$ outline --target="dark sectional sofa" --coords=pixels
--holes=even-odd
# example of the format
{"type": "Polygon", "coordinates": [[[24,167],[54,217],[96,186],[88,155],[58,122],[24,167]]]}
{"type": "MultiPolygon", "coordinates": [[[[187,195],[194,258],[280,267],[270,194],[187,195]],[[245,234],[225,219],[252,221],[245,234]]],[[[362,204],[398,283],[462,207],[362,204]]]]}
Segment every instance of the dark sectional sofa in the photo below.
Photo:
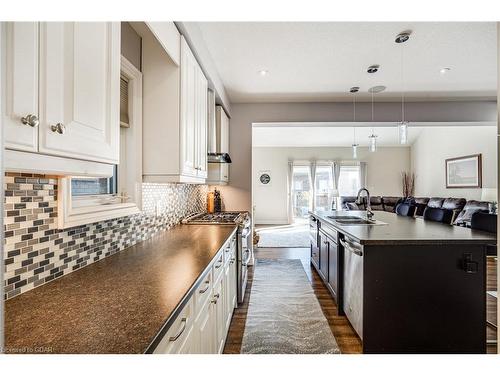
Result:
{"type": "MultiPolygon", "coordinates": [[[[415,197],[414,202],[416,206],[415,216],[422,216],[424,211],[427,207],[434,208],[439,208],[453,211],[453,217],[452,222],[455,224],[462,224],[469,221],[472,213],[479,211],[489,212],[489,202],[472,200],[467,201],[465,198],[415,197]]],[[[385,196],[373,196],[369,199],[372,211],[381,211],[394,212],[397,205],[403,202],[403,197],[385,196]]],[[[341,205],[341,209],[352,210],[366,210],[366,197],[363,197],[361,204],[356,203],[357,197],[353,196],[344,196],[340,198],[341,205]]]]}

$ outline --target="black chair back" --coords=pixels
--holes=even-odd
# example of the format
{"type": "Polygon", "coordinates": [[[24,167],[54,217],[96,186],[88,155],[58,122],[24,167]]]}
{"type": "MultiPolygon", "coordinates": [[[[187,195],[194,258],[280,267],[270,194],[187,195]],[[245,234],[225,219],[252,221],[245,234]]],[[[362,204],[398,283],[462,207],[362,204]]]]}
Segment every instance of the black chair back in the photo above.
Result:
{"type": "Polygon", "coordinates": [[[477,212],[472,215],[471,220],[471,228],[480,230],[492,233],[497,233],[497,215],[488,213],[481,212],[477,212]]]}
{"type": "Polygon", "coordinates": [[[396,207],[395,211],[397,215],[404,216],[413,217],[415,213],[416,207],[417,206],[406,203],[399,203],[396,207]]]}
{"type": "Polygon", "coordinates": [[[424,220],[426,220],[438,222],[442,223],[451,224],[453,217],[453,210],[439,208],[427,207],[424,211],[423,216],[424,220]]]}

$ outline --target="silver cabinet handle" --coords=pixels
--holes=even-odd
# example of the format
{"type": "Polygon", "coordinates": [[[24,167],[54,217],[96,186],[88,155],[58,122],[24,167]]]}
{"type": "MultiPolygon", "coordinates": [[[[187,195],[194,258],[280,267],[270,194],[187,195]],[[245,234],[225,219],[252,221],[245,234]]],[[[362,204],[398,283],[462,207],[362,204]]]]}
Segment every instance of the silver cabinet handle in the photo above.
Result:
{"type": "Polygon", "coordinates": [[[51,128],[52,132],[60,134],[64,134],[65,132],[65,126],[61,123],[57,123],[56,125],[52,125],[51,128]]]}
{"type": "Polygon", "coordinates": [[[354,254],[359,256],[363,256],[363,251],[360,249],[358,249],[350,245],[345,241],[341,239],[340,238],[340,242],[343,247],[354,254]]]}
{"type": "Polygon", "coordinates": [[[33,127],[37,127],[39,124],[39,120],[37,116],[33,114],[30,114],[26,116],[21,118],[21,122],[25,125],[27,125],[33,127]]]}
{"type": "Polygon", "coordinates": [[[184,332],[187,325],[187,318],[182,318],[181,321],[183,324],[182,328],[181,329],[176,335],[169,338],[169,341],[176,341],[182,334],[184,332]]]}
{"type": "Polygon", "coordinates": [[[213,299],[210,301],[214,304],[217,304],[218,299],[220,298],[220,294],[218,293],[216,294],[215,294],[213,299]]]}
{"type": "Polygon", "coordinates": [[[207,281],[204,283],[208,285],[203,289],[198,292],[201,294],[203,294],[209,289],[210,285],[210,281],[207,281]]]}

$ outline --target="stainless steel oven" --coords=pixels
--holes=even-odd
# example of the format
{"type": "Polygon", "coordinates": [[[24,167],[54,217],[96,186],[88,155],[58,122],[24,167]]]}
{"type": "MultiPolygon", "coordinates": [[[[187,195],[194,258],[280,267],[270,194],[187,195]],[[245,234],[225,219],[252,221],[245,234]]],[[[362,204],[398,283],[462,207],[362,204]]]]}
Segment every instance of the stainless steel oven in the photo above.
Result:
{"type": "Polygon", "coordinates": [[[242,303],[244,298],[247,284],[248,276],[248,266],[252,264],[253,260],[253,255],[251,229],[251,224],[249,221],[248,226],[240,226],[238,233],[238,252],[237,259],[238,265],[237,269],[238,273],[237,275],[238,287],[238,304],[242,303]]]}
{"type": "Polygon", "coordinates": [[[243,303],[248,277],[248,267],[253,264],[253,251],[252,228],[250,215],[246,212],[222,212],[212,214],[204,213],[192,214],[181,221],[185,224],[201,224],[224,225],[238,225],[237,238],[237,296],[238,304],[243,303]]]}

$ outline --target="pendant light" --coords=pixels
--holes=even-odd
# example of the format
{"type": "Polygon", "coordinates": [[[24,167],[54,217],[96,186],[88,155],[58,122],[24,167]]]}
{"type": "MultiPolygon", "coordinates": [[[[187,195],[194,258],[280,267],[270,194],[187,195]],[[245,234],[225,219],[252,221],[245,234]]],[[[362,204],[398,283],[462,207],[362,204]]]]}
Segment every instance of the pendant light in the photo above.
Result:
{"type": "MultiPolygon", "coordinates": [[[[357,159],[358,155],[357,152],[359,144],[356,143],[356,128],[357,127],[353,126],[353,138],[352,151],[352,155],[353,159],[357,159]]],[[[356,100],[355,96],[358,91],[359,91],[359,87],[351,87],[350,91],[353,95],[353,121],[355,124],[356,120],[356,100]]]]}
{"type": "MultiPolygon", "coordinates": [[[[408,143],[408,122],[405,118],[405,101],[404,78],[404,62],[403,47],[401,47],[401,75],[402,95],[401,106],[402,119],[398,126],[399,143],[403,145],[408,143]]],[[[404,32],[397,35],[395,41],[398,44],[402,44],[408,41],[410,37],[410,32],[404,32]]]]}
{"type": "MultiPolygon", "coordinates": [[[[369,152],[376,152],[377,150],[377,135],[374,134],[374,129],[372,125],[372,130],[371,135],[367,138],[369,138],[369,152]]],[[[373,126],[374,119],[374,92],[375,91],[371,90],[371,101],[372,107],[371,105],[372,119],[372,123],[373,126]]]]}

